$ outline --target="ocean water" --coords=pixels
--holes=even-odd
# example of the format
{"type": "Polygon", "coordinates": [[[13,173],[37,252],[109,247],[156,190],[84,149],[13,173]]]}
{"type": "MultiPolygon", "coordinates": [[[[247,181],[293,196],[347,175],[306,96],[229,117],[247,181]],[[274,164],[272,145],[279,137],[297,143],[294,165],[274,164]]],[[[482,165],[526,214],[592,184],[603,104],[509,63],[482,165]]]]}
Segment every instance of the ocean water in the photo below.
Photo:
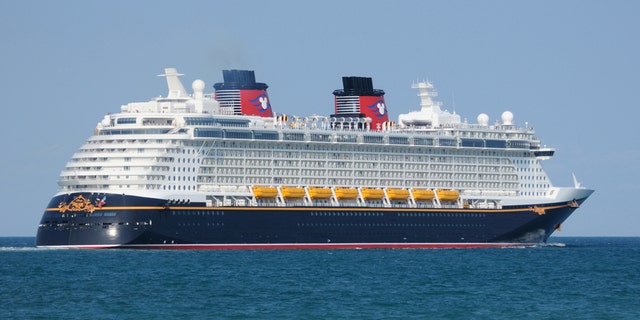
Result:
{"type": "Polygon", "coordinates": [[[340,250],[194,251],[40,249],[34,248],[34,238],[0,238],[0,319],[640,319],[640,238],[552,238],[549,244],[531,248],[483,249],[340,250]]]}

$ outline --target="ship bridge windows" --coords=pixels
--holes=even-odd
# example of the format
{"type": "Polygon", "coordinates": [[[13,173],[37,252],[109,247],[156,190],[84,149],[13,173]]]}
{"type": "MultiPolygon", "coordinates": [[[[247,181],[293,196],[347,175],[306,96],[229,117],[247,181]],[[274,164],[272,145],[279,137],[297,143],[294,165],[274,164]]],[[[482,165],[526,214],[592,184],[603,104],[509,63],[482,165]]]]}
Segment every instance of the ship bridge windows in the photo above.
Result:
{"type": "Polygon", "coordinates": [[[132,118],[118,118],[117,120],[117,124],[135,124],[136,122],[136,118],[134,117],[132,118]]]}
{"type": "Polygon", "coordinates": [[[140,134],[138,135],[147,134],[165,134],[170,131],[168,130],[170,129],[125,129],[127,130],[119,129],[104,129],[100,130],[99,135],[119,135],[140,134]]]}

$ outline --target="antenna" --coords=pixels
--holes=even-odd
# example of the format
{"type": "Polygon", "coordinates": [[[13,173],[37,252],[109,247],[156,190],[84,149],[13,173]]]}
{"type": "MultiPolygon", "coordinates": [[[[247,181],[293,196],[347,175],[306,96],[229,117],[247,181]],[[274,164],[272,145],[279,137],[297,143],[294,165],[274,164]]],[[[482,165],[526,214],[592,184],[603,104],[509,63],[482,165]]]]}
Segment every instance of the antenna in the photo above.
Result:
{"type": "Polygon", "coordinates": [[[452,106],[453,114],[457,113],[456,112],[455,99],[455,93],[453,89],[452,90],[452,106]]]}

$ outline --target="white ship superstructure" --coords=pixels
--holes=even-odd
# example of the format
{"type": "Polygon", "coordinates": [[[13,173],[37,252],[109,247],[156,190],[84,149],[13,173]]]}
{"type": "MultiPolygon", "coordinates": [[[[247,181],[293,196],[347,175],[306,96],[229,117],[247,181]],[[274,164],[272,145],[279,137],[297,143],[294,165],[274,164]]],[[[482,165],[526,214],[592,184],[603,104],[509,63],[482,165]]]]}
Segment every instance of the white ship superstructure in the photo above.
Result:
{"type": "MultiPolygon", "coordinates": [[[[542,148],[531,127],[515,127],[512,112],[505,111],[500,121],[490,125],[487,114],[479,114],[476,125],[460,121],[460,116],[441,110],[431,83],[423,82],[414,85],[419,91],[422,110],[401,115],[396,123],[388,121],[378,128],[371,128],[369,118],[326,116],[295,117],[274,113],[270,116],[242,115],[232,98],[224,98],[231,103],[221,107],[214,94],[204,94],[204,81],[194,80],[192,95],[186,92],[175,69],[165,69],[169,90],[168,95],[146,102],[123,105],[119,113],[107,115],[96,127],[95,134],[73,156],[61,174],[59,194],[82,192],[127,194],[167,200],[171,203],[203,202],[208,206],[328,206],[499,208],[505,205],[551,203],[568,190],[553,187],[540,162],[553,156],[554,149],[542,148]]],[[[268,99],[258,100],[265,107],[268,99]]]]}

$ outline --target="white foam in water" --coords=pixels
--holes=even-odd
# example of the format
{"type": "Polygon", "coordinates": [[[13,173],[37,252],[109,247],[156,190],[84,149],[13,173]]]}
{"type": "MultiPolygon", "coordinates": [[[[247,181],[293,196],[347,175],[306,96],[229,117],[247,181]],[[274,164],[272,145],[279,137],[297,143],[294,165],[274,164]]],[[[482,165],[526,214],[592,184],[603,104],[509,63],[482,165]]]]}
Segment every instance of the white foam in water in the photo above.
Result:
{"type": "Polygon", "coordinates": [[[32,247],[0,247],[0,251],[30,251],[47,250],[43,248],[32,247]]]}
{"type": "Polygon", "coordinates": [[[544,247],[566,247],[566,245],[565,243],[561,243],[557,242],[555,243],[544,243],[539,245],[539,246],[544,247]]]}

